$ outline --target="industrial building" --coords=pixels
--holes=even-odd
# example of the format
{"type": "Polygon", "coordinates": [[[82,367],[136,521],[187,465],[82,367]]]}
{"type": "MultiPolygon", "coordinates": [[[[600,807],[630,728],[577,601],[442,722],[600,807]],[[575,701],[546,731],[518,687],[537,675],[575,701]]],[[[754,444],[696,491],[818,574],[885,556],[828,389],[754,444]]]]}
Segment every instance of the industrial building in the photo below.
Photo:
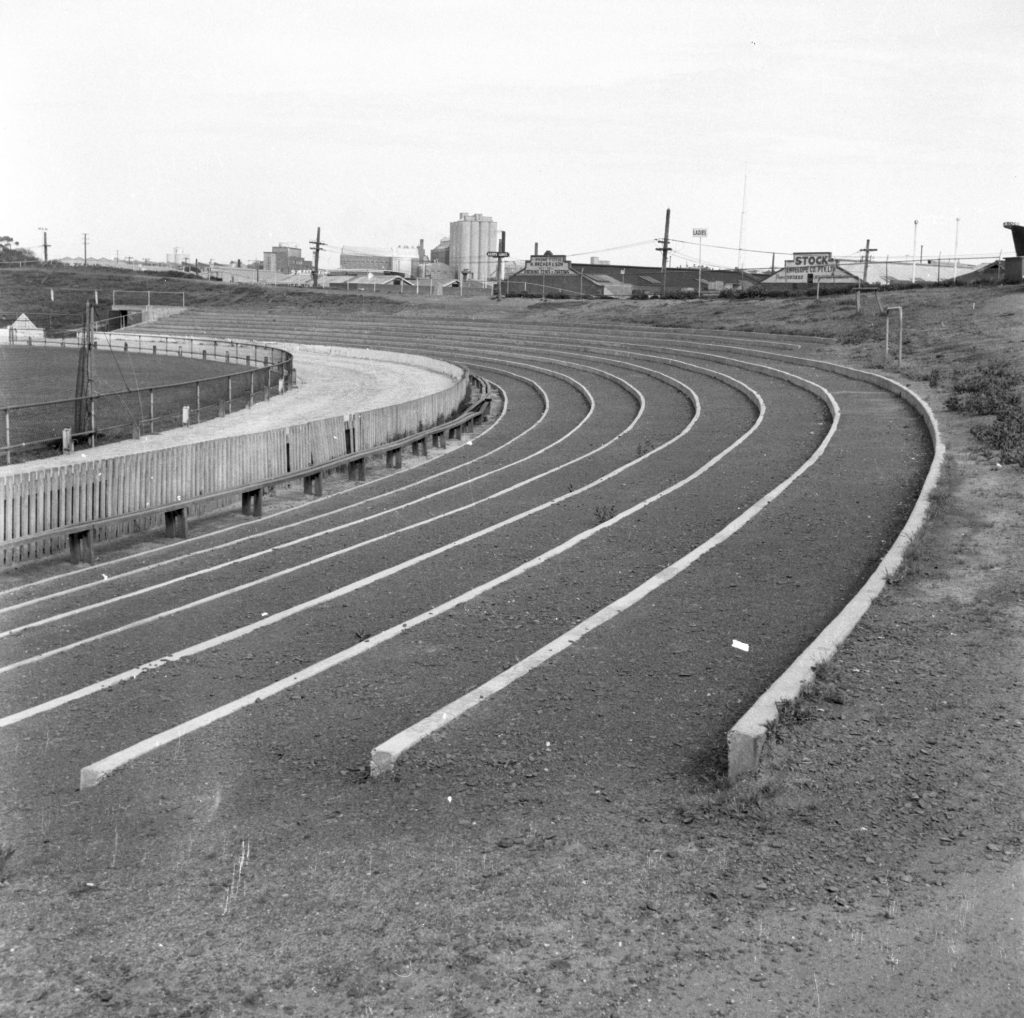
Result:
{"type": "Polygon", "coordinates": [[[565,255],[554,255],[550,251],[540,254],[536,251],[520,271],[510,274],[502,290],[504,295],[546,298],[569,297],[603,297],[608,298],[678,296],[717,293],[728,288],[742,288],[758,282],[764,277],[743,271],[692,267],[682,268],[659,268],[601,262],[595,259],[588,263],[573,263],[565,255]]]}
{"type": "Polygon", "coordinates": [[[348,272],[398,273],[411,278],[415,275],[417,267],[422,259],[422,249],[412,246],[405,245],[389,249],[346,246],[341,247],[339,257],[339,269],[348,272]]]}
{"type": "Polygon", "coordinates": [[[459,220],[450,223],[448,264],[460,279],[484,282],[496,275],[498,259],[488,257],[488,253],[497,249],[498,239],[497,223],[490,217],[477,213],[460,213],[459,220]]]}
{"type": "Polygon", "coordinates": [[[865,263],[862,259],[838,259],[828,252],[794,252],[781,269],[774,271],[763,280],[763,285],[775,289],[820,288],[822,292],[830,290],[844,290],[860,286],[902,286],[917,283],[922,284],[990,282],[1001,282],[1001,266],[998,261],[981,264],[967,263],[955,259],[899,260],[884,259],[865,263]]]}
{"type": "Polygon", "coordinates": [[[313,263],[302,256],[301,248],[293,246],[279,244],[263,254],[263,268],[272,272],[288,273],[302,271],[312,271],[313,263]]]}

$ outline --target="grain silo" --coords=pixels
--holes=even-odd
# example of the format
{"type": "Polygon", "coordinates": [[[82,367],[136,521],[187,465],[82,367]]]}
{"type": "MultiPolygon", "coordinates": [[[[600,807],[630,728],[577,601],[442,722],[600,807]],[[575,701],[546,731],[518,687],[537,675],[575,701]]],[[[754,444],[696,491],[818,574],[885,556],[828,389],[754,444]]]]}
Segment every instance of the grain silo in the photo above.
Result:
{"type": "Polygon", "coordinates": [[[468,270],[471,279],[484,282],[497,272],[497,260],[487,256],[487,252],[497,250],[498,231],[496,222],[490,217],[477,213],[460,213],[459,219],[450,223],[450,239],[449,264],[461,280],[463,270],[468,270]]]}

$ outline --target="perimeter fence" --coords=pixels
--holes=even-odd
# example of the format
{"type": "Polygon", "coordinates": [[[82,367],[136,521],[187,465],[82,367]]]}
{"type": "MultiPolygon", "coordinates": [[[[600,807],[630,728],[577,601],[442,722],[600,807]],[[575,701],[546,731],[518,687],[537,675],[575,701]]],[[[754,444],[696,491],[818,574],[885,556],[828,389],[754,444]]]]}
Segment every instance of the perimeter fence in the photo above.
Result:
{"type": "MultiPolygon", "coordinates": [[[[295,383],[292,354],[266,345],[230,340],[180,336],[164,336],[118,333],[96,333],[103,352],[186,358],[224,365],[224,372],[189,381],[125,389],[121,391],[46,402],[0,407],[3,429],[0,462],[11,463],[57,455],[73,450],[74,444],[97,445],[186,426],[246,408],[284,392],[295,383]]],[[[77,348],[80,340],[64,337],[31,337],[18,345],[46,348],[77,348]]]]}

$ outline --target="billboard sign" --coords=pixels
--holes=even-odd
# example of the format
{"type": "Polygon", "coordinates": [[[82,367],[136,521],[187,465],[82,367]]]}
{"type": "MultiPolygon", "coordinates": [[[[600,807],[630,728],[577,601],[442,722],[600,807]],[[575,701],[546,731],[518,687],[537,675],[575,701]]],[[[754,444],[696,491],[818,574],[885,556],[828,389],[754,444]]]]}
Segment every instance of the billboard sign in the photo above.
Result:
{"type": "Polygon", "coordinates": [[[833,272],[837,266],[831,252],[794,252],[793,258],[785,263],[787,268],[797,268],[816,273],[833,272]]]}

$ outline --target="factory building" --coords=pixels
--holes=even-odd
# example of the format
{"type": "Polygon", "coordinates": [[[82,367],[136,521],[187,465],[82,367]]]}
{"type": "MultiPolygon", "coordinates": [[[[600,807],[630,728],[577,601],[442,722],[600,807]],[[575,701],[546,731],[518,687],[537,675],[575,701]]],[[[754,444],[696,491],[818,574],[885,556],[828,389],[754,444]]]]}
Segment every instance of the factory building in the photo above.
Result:
{"type": "Polygon", "coordinates": [[[263,254],[263,268],[269,271],[285,273],[312,270],[313,266],[312,262],[304,258],[299,247],[278,244],[263,254]]]}
{"type": "Polygon", "coordinates": [[[400,246],[390,249],[383,249],[348,246],[342,246],[339,257],[339,269],[353,273],[368,272],[384,273],[396,273],[412,278],[421,259],[419,250],[412,246],[400,246]]]}
{"type": "Polygon", "coordinates": [[[763,278],[740,270],[725,270],[706,268],[660,268],[617,264],[592,259],[589,264],[573,263],[565,256],[547,251],[540,255],[537,249],[519,272],[511,272],[503,288],[503,294],[512,297],[569,298],[613,298],[675,296],[718,293],[725,289],[742,289],[763,278]]]}
{"type": "Polygon", "coordinates": [[[479,214],[460,213],[459,220],[450,223],[448,264],[459,278],[463,277],[477,281],[486,281],[496,274],[498,259],[488,258],[488,252],[496,250],[498,243],[498,230],[496,222],[490,217],[479,214]]]}

